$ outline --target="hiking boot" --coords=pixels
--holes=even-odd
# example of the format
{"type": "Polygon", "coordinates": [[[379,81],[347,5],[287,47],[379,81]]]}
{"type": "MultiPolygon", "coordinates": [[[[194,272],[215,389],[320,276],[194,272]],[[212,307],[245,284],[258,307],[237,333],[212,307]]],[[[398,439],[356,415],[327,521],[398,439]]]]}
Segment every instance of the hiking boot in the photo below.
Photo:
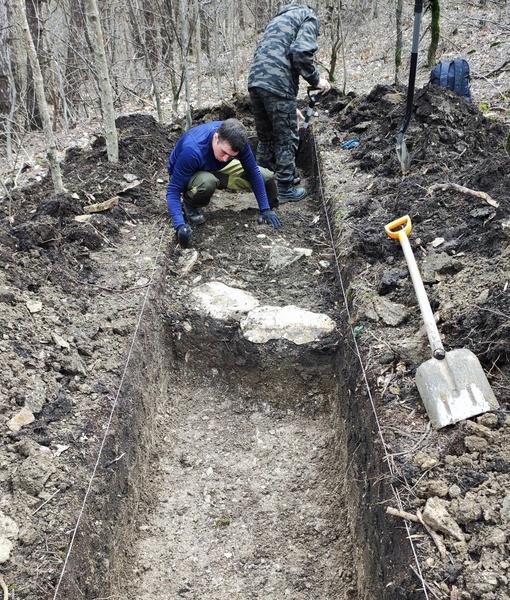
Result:
{"type": "Polygon", "coordinates": [[[296,202],[301,200],[306,197],[307,193],[304,188],[295,188],[292,187],[288,188],[278,188],[278,195],[279,203],[283,204],[287,202],[296,202]]]}
{"type": "Polygon", "coordinates": [[[205,218],[201,208],[193,206],[184,199],[182,203],[184,215],[186,219],[190,225],[197,225],[205,223],[205,218]]]}

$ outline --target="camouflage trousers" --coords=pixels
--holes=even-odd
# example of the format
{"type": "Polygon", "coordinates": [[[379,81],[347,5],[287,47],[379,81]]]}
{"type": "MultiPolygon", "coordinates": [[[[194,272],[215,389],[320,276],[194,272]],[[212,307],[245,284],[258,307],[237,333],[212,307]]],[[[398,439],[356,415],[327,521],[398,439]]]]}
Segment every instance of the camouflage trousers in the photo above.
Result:
{"type": "MultiPolygon", "coordinates": [[[[226,189],[236,191],[252,191],[251,185],[247,179],[246,174],[239,160],[235,159],[229,162],[225,167],[218,171],[213,172],[203,171],[197,171],[189,181],[184,196],[187,202],[193,206],[198,207],[206,206],[210,201],[213,194],[216,189],[226,189]]],[[[278,195],[273,172],[263,167],[259,167],[264,183],[270,207],[274,208],[278,206],[278,195]]]]}
{"type": "Polygon", "coordinates": [[[261,166],[274,169],[277,186],[287,188],[292,185],[294,177],[296,152],[299,140],[297,118],[296,114],[297,106],[297,99],[288,99],[277,96],[261,88],[249,88],[253,114],[257,131],[258,143],[256,155],[257,163],[261,166]]]}

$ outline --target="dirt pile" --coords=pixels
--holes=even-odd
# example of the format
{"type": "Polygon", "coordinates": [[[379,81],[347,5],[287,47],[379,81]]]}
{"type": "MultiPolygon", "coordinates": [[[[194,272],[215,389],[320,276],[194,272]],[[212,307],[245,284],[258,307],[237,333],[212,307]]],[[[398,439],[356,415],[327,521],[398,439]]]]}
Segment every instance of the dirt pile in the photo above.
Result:
{"type": "MultiPolygon", "coordinates": [[[[396,137],[403,120],[403,93],[379,85],[365,97],[330,100],[329,120],[323,119],[315,130],[319,146],[325,149],[322,168],[327,172],[343,171],[333,182],[324,180],[325,192],[336,214],[339,252],[357,266],[346,269],[352,306],[353,330],[375,389],[375,404],[380,418],[382,450],[390,469],[397,505],[400,497],[405,508],[426,511],[435,503],[457,524],[453,528],[439,526],[438,549],[426,538],[418,539],[419,552],[430,555],[421,565],[426,587],[438,597],[500,599],[507,598],[509,521],[509,376],[510,254],[508,220],[509,210],[510,160],[505,148],[508,128],[483,116],[477,107],[440,88],[427,86],[416,94],[414,115],[405,138],[412,157],[411,170],[403,177],[395,149],[396,137]],[[469,348],[480,358],[500,405],[500,410],[438,431],[431,430],[413,381],[417,367],[430,356],[417,301],[400,245],[386,236],[383,226],[406,214],[411,217],[414,228],[410,239],[446,349],[469,348]],[[360,142],[353,150],[343,150],[340,144],[353,138],[360,142]]],[[[420,536],[425,532],[420,524],[412,524],[411,534],[420,536]]]]}

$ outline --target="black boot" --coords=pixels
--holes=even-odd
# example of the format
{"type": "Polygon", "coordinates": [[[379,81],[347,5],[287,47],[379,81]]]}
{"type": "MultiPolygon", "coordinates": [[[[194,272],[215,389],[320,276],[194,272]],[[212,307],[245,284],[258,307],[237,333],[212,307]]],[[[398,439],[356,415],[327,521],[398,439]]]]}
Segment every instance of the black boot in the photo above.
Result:
{"type": "Polygon", "coordinates": [[[186,219],[190,225],[197,225],[205,223],[205,218],[203,214],[202,209],[194,206],[190,204],[184,199],[182,203],[184,215],[186,219]]]}
{"type": "Polygon", "coordinates": [[[287,202],[296,202],[301,200],[306,197],[307,193],[304,188],[295,188],[291,187],[285,188],[278,186],[278,195],[279,203],[283,204],[287,202]]]}

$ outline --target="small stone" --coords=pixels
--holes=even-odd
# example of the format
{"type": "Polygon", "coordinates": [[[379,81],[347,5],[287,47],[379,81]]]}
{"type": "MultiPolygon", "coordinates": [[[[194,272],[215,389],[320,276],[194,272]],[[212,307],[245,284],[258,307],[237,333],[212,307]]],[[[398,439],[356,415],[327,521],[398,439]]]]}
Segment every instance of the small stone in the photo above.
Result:
{"type": "Polygon", "coordinates": [[[476,452],[481,453],[486,452],[489,447],[488,440],[484,439],[477,436],[467,436],[464,440],[467,450],[472,453],[476,452]]]}
{"type": "Polygon", "coordinates": [[[488,533],[484,537],[482,544],[484,546],[496,548],[499,547],[503,548],[507,538],[506,532],[501,529],[496,527],[490,529],[488,533]]]}
{"type": "Polygon", "coordinates": [[[510,494],[507,493],[507,494],[503,500],[502,505],[500,511],[500,515],[502,522],[506,523],[510,523],[510,494]]]}
{"type": "Polygon", "coordinates": [[[17,433],[19,432],[21,428],[35,421],[35,417],[33,413],[27,408],[23,407],[13,418],[8,421],[7,426],[12,432],[17,433]]]}
{"type": "Polygon", "coordinates": [[[489,429],[493,429],[497,426],[498,422],[498,416],[492,413],[486,413],[477,418],[477,422],[481,425],[489,429]]]}
{"type": "Polygon", "coordinates": [[[461,494],[461,490],[459,486],[455,484],[454,484],[449,488],[448,492],[448,496],[449,494],[450,498],[458,498],[461,494]]]}
{"type": "Polygon", "coordinates": [[[41,311],[42,309],[42,302],[33,300],[28,300],[26,303],[27,308],[31,314],[36,313],[41,311]]]}
{"type": "Polygon", "coordinates": [[[0,536],[0,564],[3,564],[9,560],[11,551],[13,547],[13,543],[5,537],[0,536]]]}
{"type": "Polygon", "coordinates": [[[435,458],[423,452],[417,452],[412,462],[419,467],[423,471],[429,470],[438,465],[439,461],[435,458]]]}
{"type": "Polygon", "coordinates": [[[434,497],[427,500],[423,513],[423,520],[436,531],[440,531],[447,534],[460,541],[464,541],[464,535],[461,529],[457,523],[448,512],[446,508],[447,504],[444,500],[434,497]]]}

